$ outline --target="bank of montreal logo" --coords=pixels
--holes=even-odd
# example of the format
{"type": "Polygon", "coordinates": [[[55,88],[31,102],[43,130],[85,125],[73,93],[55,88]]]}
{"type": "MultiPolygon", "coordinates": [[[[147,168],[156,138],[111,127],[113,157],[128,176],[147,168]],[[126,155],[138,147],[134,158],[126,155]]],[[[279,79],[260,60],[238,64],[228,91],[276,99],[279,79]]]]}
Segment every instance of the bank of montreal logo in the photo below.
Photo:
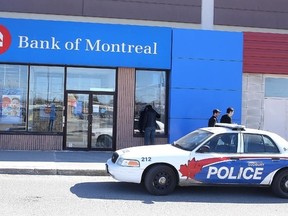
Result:
{"type": "Polygon", "coordinates": [[[2,54],[8,50],[11,44],[11,36],[9,30],[7,28],[0,24],[0,54],[2,54]]]}

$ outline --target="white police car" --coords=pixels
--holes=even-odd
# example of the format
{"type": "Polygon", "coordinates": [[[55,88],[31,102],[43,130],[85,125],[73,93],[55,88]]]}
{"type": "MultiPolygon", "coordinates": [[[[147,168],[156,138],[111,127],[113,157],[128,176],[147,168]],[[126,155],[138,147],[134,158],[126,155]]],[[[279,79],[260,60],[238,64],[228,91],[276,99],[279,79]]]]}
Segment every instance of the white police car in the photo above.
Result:
{"type": "Polygon", "coordinates": [[[271,187],[273,192],[279,196],[284,198],[288,198],[288,142],[276,134],[266,131],[246,128],[242,125],[226,124],[216,124],[216,127],[211,127],[201,128],[192,132],[181,138],[172,144],[145,146],[134,147],[118,150],[112,154],[112,158],[108,160],[106,164],[107,172],[114,178],[119,181],[135,183],[143,183],[150,194],[158,195],[165,195],[171,193],[177,185],[181,186],[200,185],[232,185],[255,186],[264,186],[271,187]]]}

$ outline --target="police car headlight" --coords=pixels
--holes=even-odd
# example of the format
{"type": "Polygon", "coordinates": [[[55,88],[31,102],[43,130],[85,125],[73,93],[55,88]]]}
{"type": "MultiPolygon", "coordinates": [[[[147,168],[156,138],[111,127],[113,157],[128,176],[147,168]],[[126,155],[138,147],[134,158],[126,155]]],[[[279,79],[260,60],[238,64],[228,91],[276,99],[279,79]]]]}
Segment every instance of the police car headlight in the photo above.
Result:
{"type": "Polygon", "coordinates": [[[119,165],[129,167],[139,167],[140,165],[139,161],[138,160],[126,159],[120,158],[117,163],[119,165]]]}

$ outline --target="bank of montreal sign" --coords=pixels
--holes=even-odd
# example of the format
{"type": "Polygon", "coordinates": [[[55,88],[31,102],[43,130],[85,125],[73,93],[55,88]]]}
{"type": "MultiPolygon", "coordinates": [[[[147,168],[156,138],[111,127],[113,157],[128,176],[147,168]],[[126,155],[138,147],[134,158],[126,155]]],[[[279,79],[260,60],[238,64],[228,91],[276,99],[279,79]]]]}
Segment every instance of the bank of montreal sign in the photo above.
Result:
{"type": "Polygon", "coordinates": [[[9,48],[0,54],[0,62],[19,63],[73,65],[111,67],[131,67],[142,68],[165,69],[170,69],[171,53],[171,38],[172,30],[170,28],[150,27],[127,25],[106,24],[71,22],[18,19],[12,19],[0,18],[0,24],[1,46],[5,45],[9,38],[5,37],[4,29],[8,31],[11,38],[9,48]]]}

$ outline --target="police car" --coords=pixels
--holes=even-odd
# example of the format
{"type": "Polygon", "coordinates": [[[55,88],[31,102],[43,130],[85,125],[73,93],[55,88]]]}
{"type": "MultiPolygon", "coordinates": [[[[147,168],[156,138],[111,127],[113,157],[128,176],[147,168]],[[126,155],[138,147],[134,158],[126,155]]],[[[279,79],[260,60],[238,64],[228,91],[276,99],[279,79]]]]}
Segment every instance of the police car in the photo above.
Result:
{"type": "Polygon", "coordinates": [[[215,127],[200,128],[188,134],[171,144],[133,147],[119,150],[113,153],[112,158],[107,160],[106,164],[107,172],[115,179],[119,181],[135,183],[143,183],[149,193],[156,195],[165,195],[173,192],[176,186],[209,185],[265,186],[270,187],[275,194],[283,198],[288,198],[288,142],[276,134],[266,131],[246,128],[242,125],[217,123],[215,127]]]}

